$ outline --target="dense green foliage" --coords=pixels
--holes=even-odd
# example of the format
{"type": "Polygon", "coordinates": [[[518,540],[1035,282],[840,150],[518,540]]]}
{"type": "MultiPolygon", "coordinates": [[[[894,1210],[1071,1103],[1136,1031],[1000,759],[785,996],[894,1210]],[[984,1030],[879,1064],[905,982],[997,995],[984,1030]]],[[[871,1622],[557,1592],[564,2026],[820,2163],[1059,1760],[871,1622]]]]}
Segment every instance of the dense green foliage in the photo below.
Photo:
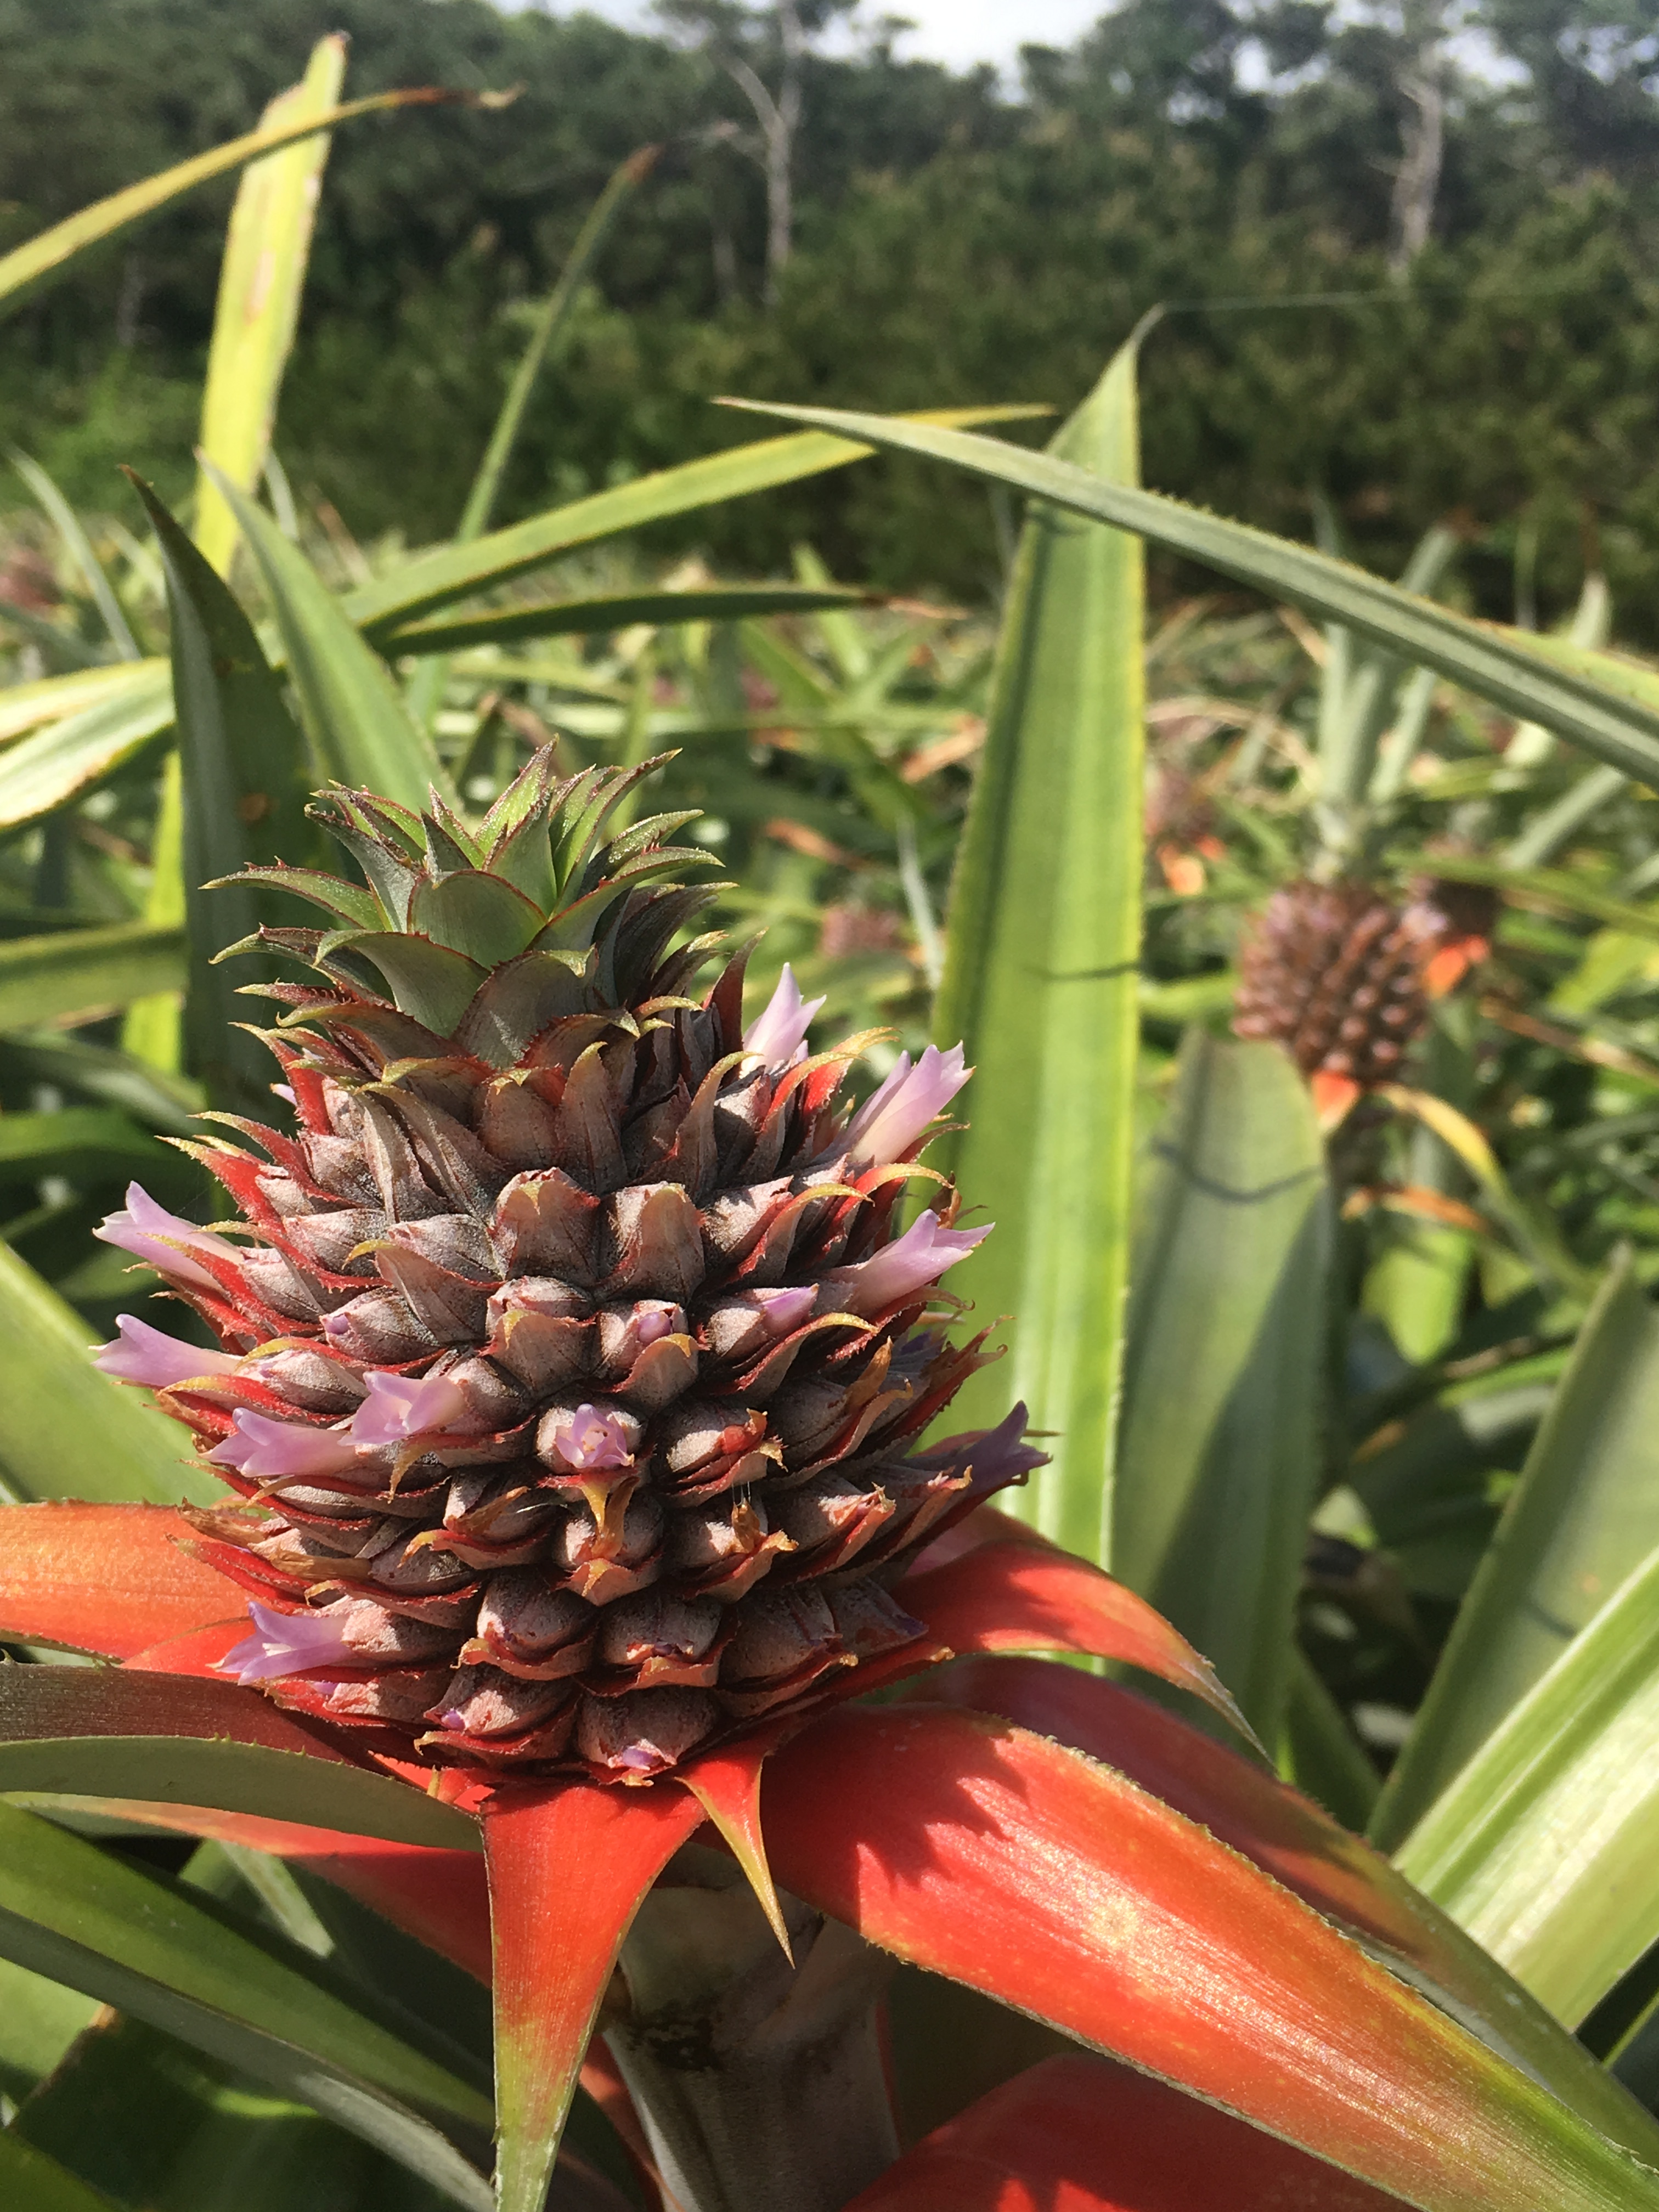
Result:
{"type": "MultiPolygon", "coordinates": [[[[669,149],[614,238],[519,449],[507,513],[730,440],[707,396],[722,389],[885,408],[1018,398],[1072,404],[1135,319],[1159,302],[1184,303],[1147,342],[1144,368],[1147,480],[1303,535],[1316,488],[1334,500],[1350,538],[1383,566],[1448,511],[1467,526],[1468,589],[1496,614],[1540,598],[1547,614],[1574,599],[1587,558],[1599,555],[1633,635],[1651,627],[1659,304],[1650,275],[1659,221],[1659,128],[1650,24],[1631,0],[1481,0],[1448,51],[1446,140],[1429,238],[1400,298],[1388,270],[1415,24],[1291,1],[1264,9],[1209,0],[1132,0],[1069,53],[1028,48],[1021,92],[897,58],[881,38],[809,59],[796,160],[796,247],[772,311],[762,305],[766,213],[761,173],[732,134],[752,127],[742,95],[706,53],[578,16],[501,13],[472,0],[8,0],[0,12],[0,221],[7,243],[123,183],[247,127],[325,28],[351,33],[350,90],[421,82],[523,88],[512,108],[365,125],[334,150],[278,444],[298,482],[329,496],[359,534],[451,529],[522,336],[521,306],[546,289],[605,176],[644,140],[669,149]],[[1334,291],[1383,295],[1358,303],[1194,310],[1192,301],[1275,301],[1334,291]]],[[[110,506],[118,457],[182,489],[229,184],[187,200],[24,311],[0,386],[0,410],[81,501],[110,506]]],[[[714,550],[732,562],[772,563],[806,529],[840,567],[977,595],[996,570],[996,532],[980,491],[918,474],[858,472],[720,519],[714,550]]]]}

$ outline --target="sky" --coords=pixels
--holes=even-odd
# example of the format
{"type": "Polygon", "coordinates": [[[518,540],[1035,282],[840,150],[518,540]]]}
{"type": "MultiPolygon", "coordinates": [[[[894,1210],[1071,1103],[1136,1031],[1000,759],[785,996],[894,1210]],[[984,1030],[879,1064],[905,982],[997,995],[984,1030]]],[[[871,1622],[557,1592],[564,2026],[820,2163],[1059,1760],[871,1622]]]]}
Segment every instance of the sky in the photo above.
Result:
{"type": "MultiPolygon", "coordinates": [[[[911,18],[918,27],[898,43],[897,52],[909,58],[938,60],[960,69],[987,61],[1005,70],[1012,67],[1020,44],[1042,43],[1062,46],[1074,41],[1105,10],[1109,0],[877,0],[866,11],[872,16],[887,12],[911,18]]],[[[649,21],[649,0],[581,0],[581,4],[613,21],[641,27],[649,21]]],[[[556,0],[556,13],[575,12],[568,0],[556,0]]]]}

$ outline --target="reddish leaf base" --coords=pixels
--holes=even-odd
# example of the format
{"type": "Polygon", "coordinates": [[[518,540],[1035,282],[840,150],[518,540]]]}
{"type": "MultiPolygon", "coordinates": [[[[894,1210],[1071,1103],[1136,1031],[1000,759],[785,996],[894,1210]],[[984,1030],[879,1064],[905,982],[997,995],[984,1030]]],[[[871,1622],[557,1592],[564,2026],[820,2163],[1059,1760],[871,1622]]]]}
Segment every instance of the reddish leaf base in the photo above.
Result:
{"type": "Polygon", "coordinates": [[[846,2212],[1391,2212],[1401,2202],[1159,2082],[1103,2061],[1070,2057],[1050,2059],[993,2092],[922,2142],[852,2202],[846,2212]]]}

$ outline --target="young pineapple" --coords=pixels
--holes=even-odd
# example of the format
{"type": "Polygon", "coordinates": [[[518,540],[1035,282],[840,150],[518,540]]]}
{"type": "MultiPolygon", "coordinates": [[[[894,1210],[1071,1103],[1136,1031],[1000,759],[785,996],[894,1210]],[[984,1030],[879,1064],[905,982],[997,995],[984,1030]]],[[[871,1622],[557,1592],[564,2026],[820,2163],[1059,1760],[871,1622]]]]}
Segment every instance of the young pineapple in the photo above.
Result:
{"type": "Polygon", "coordinates": [[[907,1448],[983,1357],[923,1323],[940,1276],[988,1232],[955,1230],[952,1191],[896,1236],[894,1210],[930,1126],[966,1079],[960,1051],[906,1058],[857,1114],[836,1103],[860,1039],[809,1059],[805,1005],[789,975],[746,1035],[740,1030],[741,952],[702,997],[686,994],[720,939],[680,940],[714,895],[669,879],[707,856],[663,842],[689,816],[660,816],[607,837],[606,822],[646,769],[556,779],[544,753],[474,829],[434,799],[426,817],[363,793],[331,790],[315,811],[360,860],[368,887],[283,867],[253,872],[325,909],[327,928],[261,930],[258,941],[311,964],[320,981],[258,987],[289,1010],[270,1042],[299,1123],[296,1137],[222,1115],[258,1153],[220,1139],[190,1146],[232,1194],[246,1228],[204,1230],[170,1217],[136,1188],[101,1234],[155,1266],[224,1347],[209,1354],[125,1317],[105,1371],[157,1389],[241,1501],[192,1515],[202,1553],[252,1595],[254,1632],[223,1663],[293,1710],[361,1728],[425,1762],[646,1782],[718,1736],[828,1696],[848,1668],[927,1648],[889,1586],[919,1543],[1033,1463],[1017,1423],[921,1454],[907,1448]]]}
{"type": "Polygon", "coordinates": [[[1420,902],[1401,911],[1374,886],[1353,881],[1325,885],[1302,879],[1275,890],[1254,921],[1241,948],[1232,1028],[1239,1036],[1274,1039],[1285,1048],[1305,1075],[1343,1078],[1364,1091],[1395,1079],[1406,1052],[1426,1019],[1425,972],[1443,933],[1439,915],[1420,902]]]}

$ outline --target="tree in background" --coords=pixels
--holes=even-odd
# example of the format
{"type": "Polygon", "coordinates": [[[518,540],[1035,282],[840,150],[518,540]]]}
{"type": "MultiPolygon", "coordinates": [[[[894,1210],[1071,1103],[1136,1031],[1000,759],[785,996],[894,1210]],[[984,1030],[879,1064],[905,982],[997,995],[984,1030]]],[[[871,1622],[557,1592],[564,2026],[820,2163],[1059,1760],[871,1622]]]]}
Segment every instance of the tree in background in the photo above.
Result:
{"type": "MultiPolygon", "coordinates": [[[[395,516],[418,532],[449,527],[520,343],[518,325],[549,287],[604,179],[644,139],[667,147],[580,299],[503,489],[502,516],[745,434],[707,404],[715,390],[888,407],[1018,398],[1069,404],[1149,307],[1176,303],[1146,351],[1146,465],[1164,487],[1284,529],[1306,530],[1316,486],[1367,557],[1399,561],[1425,524],[1454,509],[1474,538],[1463,571],[1490,611],[1511,611],[1517,543],[1535,537],[1544,612],[1577,596],[1588,519],[1631,624],[1659,600],[1659,40],[1639,0],[1420,0],[1339,11],[1321,0],[1127,0],[1069,49],[1026,48],[1019,90],[900,57],[890,25],[831,43],[820,35],[845,9],[677,0],[677,35],[640,36],[593,18],[440,0],[8,0],[0,111],[0,244],[251,123],[323,30],[350,33],[355,86],[425,82],[524,88],[504,114],[441,113],[420,134],[368,128],[337,149],[321,211],[306,319],[277,434],[289,470],[370,535],[395,516]]],[[[83,504],[110,503],[119,457],[183,490],[224,209],[209,192],[18,318],[0,378],[0,411],[43,441],[41,456],[83,504]]],[[[995,581],[996,538],[981,495],[900,471],[847,475],[717,520],[714,558],[770,565],[804,532],[848,572],[979,595],[995,581]]]]}

